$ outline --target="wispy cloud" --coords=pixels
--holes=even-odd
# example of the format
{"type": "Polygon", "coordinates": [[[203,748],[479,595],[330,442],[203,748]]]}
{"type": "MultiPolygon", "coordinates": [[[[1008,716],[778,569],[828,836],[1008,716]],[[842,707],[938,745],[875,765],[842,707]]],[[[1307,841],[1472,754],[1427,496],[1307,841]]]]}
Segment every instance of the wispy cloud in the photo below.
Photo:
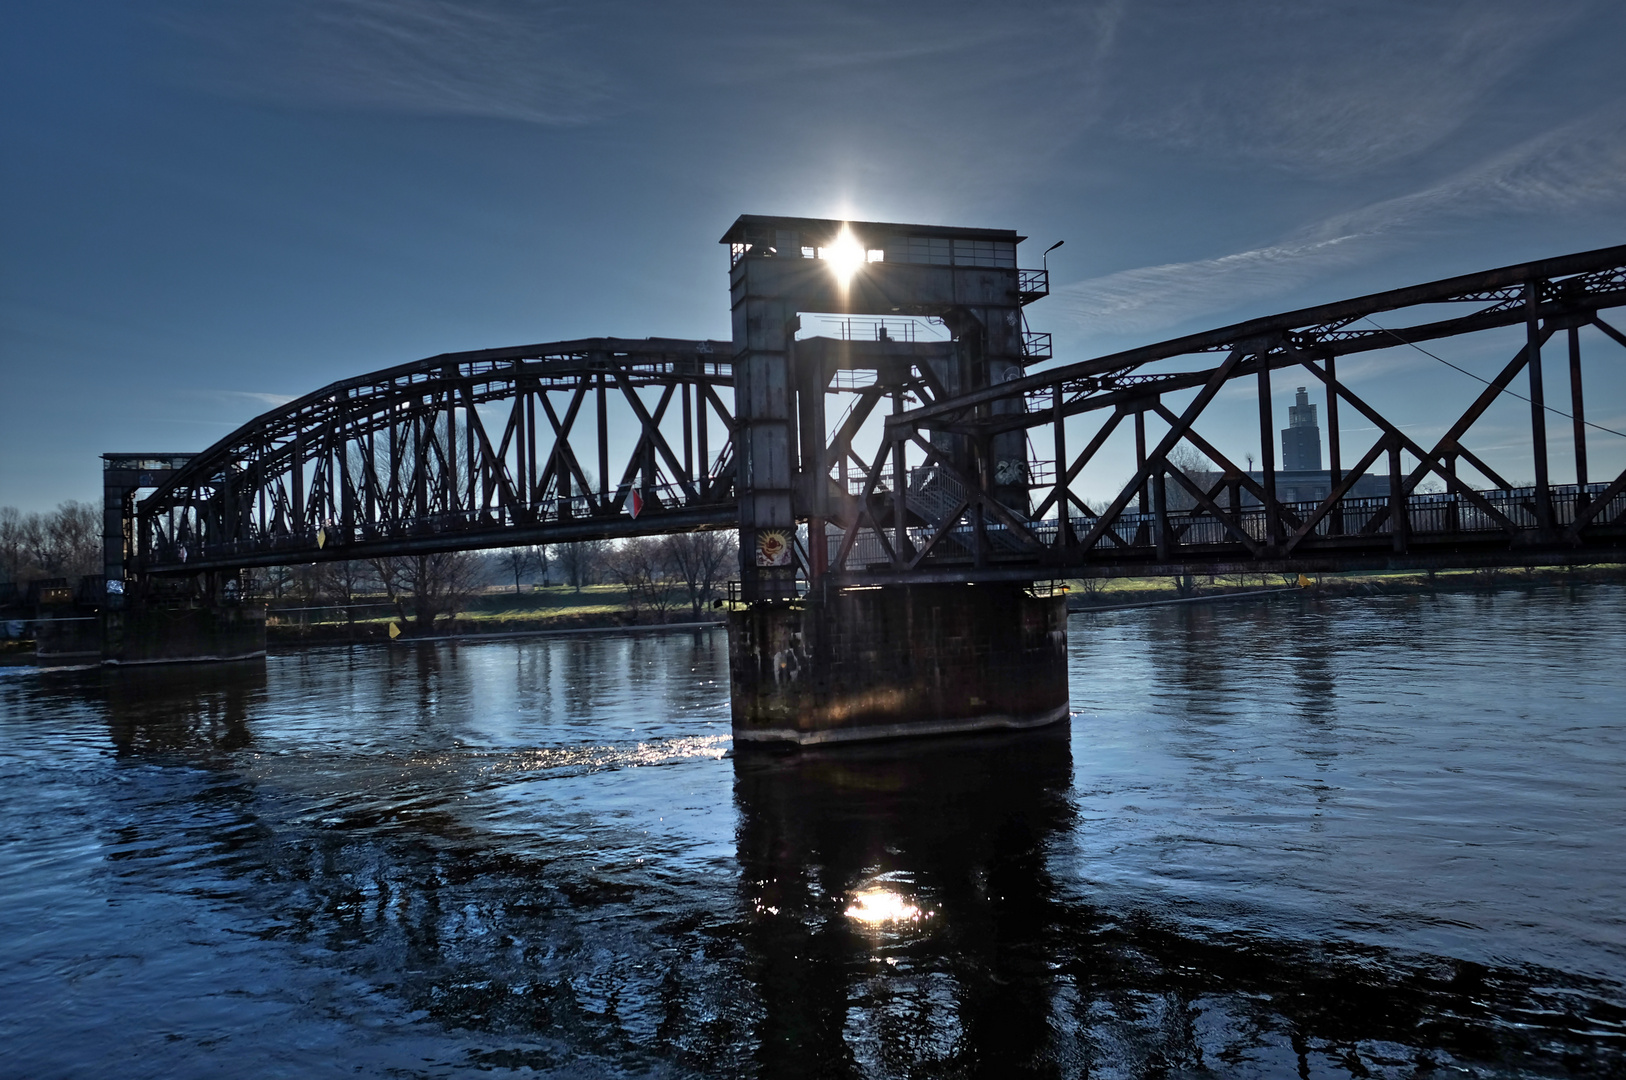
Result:
{"type": "Polygon", "coordinates": [[[428,114],[486,116],[552,125],[578,124],[599,117],[610,101],[604,73],[583,59],[583,50],[572,39],[573,20],[557,7],[488,0],[291,0],[201,9],[172,5],[164,21],[198,45],[189,66],[194,76],[218,90],[236,95],[302,106],[360,108],[428,114]]]}
{"type": "Polygon", "coordinates": [[[1157,4],[1138,6],[1122,28],[1109,63],[1114,71],[1105,122],[1120,133],[1233,159],[1251,159],[1295,171],[1344,176],[1410,157],[1440,143],[1486,104],[1487,90],[1517,73],[1521,65],[1585,14],[1585,0],[1565,0],[1535,8],[1515,0],[1463,0],[1452,3],[1391,5],[1367,3],[1157,4]]]}
{"type": "Polygon", "coordinates": [[[215,398],[226,404],[236,406],[245,402],[263,409],[272,409],[294,400],[296,395],[269,392],[230,390],[201,391],[208,396],[215,398]]]}
{"type": "Polygon", "coordinates": [[[1055,309],[1082,330],[1109,333],[1144,333],[1282,295],[1315,279],[1364,263],[1420,242],[1450,222],[1495,213],[1559,213],[1626,200],[1626,105],[1618,102],[1609,109],[1500,153],[1438,184],[1325,219],[1277,243],[1213,258],[1133,269],[1063,286],[1055,291],[1055,309]]]}
{"type": "Polygon", "coordinates": [[[877,5],[850,0],[808,5],[765,0],[746,6],[715,0],[668,6],[601,0],[593,4],[515,0],[256,0],[222,6],[197,0],[166,0],[166,23],[196,44],[187,63],[194,76],[223,92],[286,104],[493,117],[550,125],[589,123],[615,111],[668,101],[694,83],[751,85],[772,103],[785,127],[806,127],[857,102],[901,125],[977,131],[976,144],[1017,128],[1030,152],[1103,132],[1194,150],[1211,157],[1342,177],[1416,155],[1447,138],[1486,103],[1487,92],[1574,24],[1597,0],[1552,0],[1535,11],[1521,0],[1458,0],[1446,3],[1193,4],[1179,0],[1114,0],[1017,7],[992,17],[986,4],[955,0],[877,5]]]}

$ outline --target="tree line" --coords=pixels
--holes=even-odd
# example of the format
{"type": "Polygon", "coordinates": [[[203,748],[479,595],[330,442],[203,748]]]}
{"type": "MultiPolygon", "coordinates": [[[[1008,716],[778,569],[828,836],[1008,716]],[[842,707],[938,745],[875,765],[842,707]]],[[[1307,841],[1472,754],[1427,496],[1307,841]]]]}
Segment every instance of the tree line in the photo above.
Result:
{"type": "MultiPolygon", "coordinates": [[[[577,590],[603,582],[622,586],[634,616],[646,611],[661,619],[685,602],[696,618],[715,597],[720,586],[733,575],[739,551],[734,532],[697,532],[619,541],[596,540],[550,545],[274,567],[252,571],[251,591],[272,600],[292,598],[346,608],[382,595],[402,619],[425,627],[462,609],[473,595],[495,585],[511,586],[517,595],[527,583],[563,584],[577,590]]],[[[101,511],[95,503],[67,500],[48,513],[23,513],[13,506],[0,507],[0,581],[24,585],[32,580],[96,575],[104,571],[101,511]]]]}
{"type": "Polygon", "coordinates": [[[737,536],[731,532],[699,532],[613,541],[603,540],[469,552],[453,552],[275,567],[254,571],[252,591],[271,601],[291,600],[349,610],[375,599],[393,608],[396,618],[423,633],[439,619],[456,617],[474,596],[492,587],[510,588],[520,596],[525,585],[556,584],[580,590],[595,584],[614,584],[623,587],[629,612],[636,621],[646,614],[662,622],[683,605],[698,619],[737,569],[737,536]]]}
{"type": "Polygon", "coordinates": [[[23,514],[13,506],[0,507],[0,581],[20,583],[42,578],[74,578],[102,573],[102,526],[99,508],[93,503],[67,500],[51,512],[23,514]]]}

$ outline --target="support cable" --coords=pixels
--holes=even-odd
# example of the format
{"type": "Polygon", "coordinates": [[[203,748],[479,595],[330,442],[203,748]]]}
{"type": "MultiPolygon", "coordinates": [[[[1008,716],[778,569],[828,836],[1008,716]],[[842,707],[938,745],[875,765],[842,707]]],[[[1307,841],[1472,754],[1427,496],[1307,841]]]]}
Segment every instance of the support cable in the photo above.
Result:
{"type": "MultiPolygon", "coordinates": [[[[1412,342],[1406,340],[1392,330],[1378,324],[1369,317],[1363,319],[1377,329],[1392,336],[1398,341],[1438,361],[1443,364],[1488,386],[1492,385],[1490,381],[1473,372],[1448,361],[1412,342]]],[[[1582,423],[1586,426],[1621,437],[1626,439],[1626,433],[1583,419],[1582,423]]],[[[1534,404],[1531,399],[1505,387],[1498,392],[1513,397],[1528,404],[1534,404]]],[[[1542,408],[1549,412],[1566,419],[1574,420],[1573,416],[1543,402],[1542,408]]]]}

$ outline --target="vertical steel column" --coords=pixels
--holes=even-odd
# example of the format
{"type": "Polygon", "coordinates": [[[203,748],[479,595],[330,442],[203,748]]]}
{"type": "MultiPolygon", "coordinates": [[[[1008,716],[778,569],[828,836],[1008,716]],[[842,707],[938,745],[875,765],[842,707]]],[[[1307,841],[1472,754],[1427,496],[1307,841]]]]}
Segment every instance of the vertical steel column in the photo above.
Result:
{"type": "Polygon", "coordinates": [[[516,379],[515,385],[516,403],[519,409],[514,437],[516,448],[516,492],[517,504],[514,508],[513,517],[515,522],[535,520],[529,512],[533,501],[531,488],[533,473],[530,458],[534,418],[531,407],[530,394],[520,379],[516,379]]]}
{"type": "Polygon", "coordinates": [[[1405,553],[1408,545],[1409,521],[1407,510],[1407,500],[1404,492],[1400,460],[1400,443],[1391,439],[1388,453],[1390,484],[1389,510],[1393,550],[1398,553],[1405,553]]]}
{"type": "MultiPolygon", "coordinates": [[[[907,538],[907,517],[906,508],[907,474],[905,455],[905,442],[902,437],[893,438],[893,467],[894,567],[902,569],[905,564],[907,538]]],[[[901,395],[895,395],[895,412],[901,405],[901,395]]],[[[822,534],[822,521],[819,528],[822,534]]]]}
{"type": "MultiPolygon", "coordinates": [[[[1330,355],[1326,357],[1329,470],[1329,493],[1337,488],[1342,481],[1341,452],[1341,439],[1338,415],[1338,401],[1335,356],[1330,355]]],[[[1331,535],[1342,535],[1344,530],[1343,519],[1343,503],[1341,498],[1332,511],[1329,531],[1331,535]]]]}
{"type": "Polygon", "coordinates": [[[1151,474],[1155,521],[1154,530],[1154,537],[1158,560],[1166,563],[1169,557],[1167,499],[1166,485],[1167,481],[1167,468],[1161,463],[1151,474]]]}
{"type": "Polygon", "coordinates": [[[1265,524],[1265,546],[1272,549],[1280,543],[1281,535],[1276,489],[1274,445],[1275,434],[1273,420],[1268,353],[1261,353],[1256,357],[1260,366],[1258,377],[1258,397],[1261,440],[1261,468],[1263,480],[1265,524]]]}
{"type": "Polygon", "coordinates": [[[412,472],[412,479],[416,516],[421,524],[428,517],[430,508],[428,490],[429,448],[425,446],[424,437],[426,427],[433,441],[434,412],[427,410],[421,413],[417,412],[412,415],[414,464],[412,472]]]}
{"type": "Polygon", "coordinates": [[[1585,505],[1585,488],[1588,482],[1582,375],[1580,363],[1581,359],[1578,326],[1572,325],[1568,328],[1569,374],[1571,396],[1576,482],[1581,491],[1578,497],[1577,508],[1585,505]]]}
{"type": "Polygon", "coordinates": [[[1539,322],[1539,296],[1537,280],[1531,279],[1526,283],[1525,296],[1528,365],[1529,369],[1533,455],[1534,459],[1536,516],[1538,530],[1549,531],[1553,524],[1546,440],[1544,390],[1541,362],[1541,340],[1539,322]]]}
{"type": "Polygon", "coordinates": [[[339,499],[339,519],[346,541],[354,537],[353,530],[355,512],[353,486],[350,481],[349,458],[349,440],[345,432],[349,416],[345,415],[334,419],[339,428],[336,438],[337,446],[337,467],[340,474],[338,491],[339,499]]]}
{"type": "Polygon", "coordinates": [[[306,515],[303,456],[303,428],[295,432],[291,458],[293,501],[290,530],[293,535],[304,536],[306,515]]]}
{"type": "MultiPolygon", "coordinates": [[[[1134,424],[1137,474],[1144,469],[1146,464],[1145,409],[1136,409],[1134,424]]],[[[1148,485],[1144,480],[1138,492],[1138,512],[1144,515],[1150,512],[1148,485]]]]}
{"type": "Polygon", "coordinates": [[[376,430],[369,430],[366,442],[366,462],[361,474],[365,485],[364,504],[365,524],[370,526],[377,520],[376,471],[377,459],[376,430]]]}
{"type": "Polygon", "coordinates": [[[447,435],[444,459],[446,472],[444,488],[445,496],[443,511],[450,513],[462,509],[459,494],[457,460],[457,428],[455,416],[455,391],[447,389],[445,400],[447,435]]]}
{"type": "Polygon", "coordinates": [[[1057,534],[1055,545],[1058,549],[1068,547],[1068,535],[1070,531],[1070,507],[1065,479],[1068,470],[1062,385],[1059,381],[1053,388],[1053,425],[1054,429],[1055,477],[1054,497],[1057,510],[1057,534]]]}
{"type": "Polygon", "coordinates": [[[821,359],[817,365],[802,363],[798,384],[799,404],[802,411],[801,438],[803,493],[808,514],[808,532],[809,586],[821,580],[827,571],[828,547],[826,524],[830,514],[827,414],[824,401],[830,375],[821,359]]]}
{"type": "MultiPolygon", "coordinates": [[[[1140,546],[1146,542],[1148,529],[1144,519],[1150,512],[1150,495],[1149,480],[1143,478],[1142,482],[1137,492],[1137,507],[1141,518],[1129,540],[1132,545],[1140,546]]],[[[1143,406],[1135,411],[1134,420],[1137,476],[1145,469],[1146,459],[1145,414],[1143,406]]]]}
{"type": "MultiPolygon", "coordinates": [[[[709,496],[708,486],[710,477],[709,433],[710,405],[706,393],[707,383],[703,377],[697,379],[694,389],[696,397],[697,413],[697,428],[696,432],[698,463],[698,474],[696,478],[696,488],[703,500],[709,496]]],[[[704,362],[700,362],[701,374],[704,375],[704,362]]]]}
{"type": "Polygon", "coordinates": [[[611,481],[609,472],[607,440],[607,426],[606,373],[600,372],[597,376],[596,398],[597,420],[597,442],[599,473],[599,501],[601,508],[608,508],[611,481]]]}
{"type": "MultiPolygon", "coordinates": [[[[655,479],[657,468],[657,456],[655,440],[658,428],[653,421],[645,431],[640,462],[640,489],[645,509],[653,508],[655,493],[655,479]]],[[[633,388],[632,393],[636,396],[638,392],[633,388]]]]}
{"type": "Polygon", "coordinates": [[[678,391],[681,398],[681,409],[684,470],[687,478],[691,483],[695,480],[693,442],[693,416],[691,398],[691,385],[674,370],[673,375],[677,381],[678,391]]]}
{"type": "Polygon", "coordinates": [[[389,470],[389,483],[384,492],[385,502],[385,512],[391,519],[398,519],[405,516],[399,488],[400,448],[399,439],[400,421],[397,415],[397,407],[393,404],[388,407],[389,411],[389,421],[387,447],[389,470]]]}
{"type": "MultiPolygon", "coordinates": [[[[1447,489],[1449,498],[1446,527],[1448,531],[1456,532],[1460,529],[1459,495],[1449,483],[1447,489]]],[[[1446,471],[1454,480],[1457,475],[1457,469],[1458,453],[1448,452],[1445,456],[1446,471]]]]}
{"type": "MultiPolygon", "coordinates": [[[[464,508],[472,515],[482,509],[479,487],[478,451],[476,433],[477,418],[473,399],[472,384],[466,383],[461,387],[465,413],[463,427],[464,455],[464,469],[463,474],[467,495],[464,508]]],[[[458,391],[454,388],[453,397],[455,402],[458,391]]]]}

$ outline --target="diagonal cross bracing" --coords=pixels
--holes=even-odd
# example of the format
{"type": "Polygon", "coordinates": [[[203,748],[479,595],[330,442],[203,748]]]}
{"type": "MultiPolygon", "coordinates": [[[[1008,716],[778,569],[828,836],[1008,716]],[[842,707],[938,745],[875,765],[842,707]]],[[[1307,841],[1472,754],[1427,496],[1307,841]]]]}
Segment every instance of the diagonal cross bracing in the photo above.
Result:
{"type": "MultiPolygon", "coordinates": [[[[830,491],[829,580],[833,585],[916,581],[1033,580],[1079,574],[1154,573],[1220,567],[1311,571],[1365,565],[1461,565],[1626,558],[1626,472],[1570,486],[1541,478],[1533,488],[1514,488],[1503,474],[1523,475],[1487,444],[1481,420],[1504,395],[1540,396],[1520,378],[1549,350],[1548,381],[1563,378],[1562,343],[1568,339],[1571,388],[1574,420],[1550,441],[1555,463],[1572,428],[1578,474],[1605,435],[1581,416],[1579,329],[1604,364],[1626,365],[1626,338],[1604,314],[1626,304],[1626,245],[1483,272],[1258,319],[1055,368],[952,397],[930,366],[917,358],[842,389],[855,395],[817,459],[830,475],[799,474],[797,483],[830,491]],[[1255,472],[1196,430],[1235,399],[1219,390],[1284,369],[1304,370],[1326,399],[1332,467],[1324,498],[1280,504],[1273,455],[1255,472]],[[1336,375],[1336,358],[1389,348],[1429,366],[1425,344],[1523,325],[1528,340],[1463,410],[1419,438],[1336,375]],[[1103,503],[1085,497],[1093,476],[1108,468],[1125,416],[1167,426],[1103,503]],[[1338,404],[1379,433],[1350,469],[1339,464],[1338,404]],[[992,458],[989,446],[1009,432],[1027,433],[1028,460],[1016,466],[1033,499],[1013,499],[1011,462],[992,458]],[[1358,480],[1385,463],[1394,480],[1385,499],[1356,495],[1358,480]],[[1170,455],[1190,446],[1218,467],[1205,479],[1187,474],[1170,455]],[[1068,419],[1100,411],[1100,426],[1069,449],[1068,419]],[[955,493],[929,492],[910,477],[934,468],[955,493]],[[941,452],[949,444],[973,447],[974,468],[941,452]],[[1495,485],[1482,490],[1457,473],[1461,463],[1495,485]],[[1033,461],[1033,446],[1054,446],[1054,462],[1033,461]],[[1468,310],[1442,319],[1441,304],[1468,310]]],[[[254,419],[176,472],[137,509],[137,571],[167,573],[737,526],[737,415],[731,342],[588,339],[438,356],[335,383],[254,419]]],[[[1614,415],[1618,378],[1593,389],[1589,417],[1614,415]]],[[[1600,443],[1589,460],[1601,469],[1615,449],[1600,443]]],[[[1552,408],[1530,407],[1532,433],[1552,408]]],[[[1272,415],[1262,399],[1260,421],[1268,436],[1272,415]]]]}

